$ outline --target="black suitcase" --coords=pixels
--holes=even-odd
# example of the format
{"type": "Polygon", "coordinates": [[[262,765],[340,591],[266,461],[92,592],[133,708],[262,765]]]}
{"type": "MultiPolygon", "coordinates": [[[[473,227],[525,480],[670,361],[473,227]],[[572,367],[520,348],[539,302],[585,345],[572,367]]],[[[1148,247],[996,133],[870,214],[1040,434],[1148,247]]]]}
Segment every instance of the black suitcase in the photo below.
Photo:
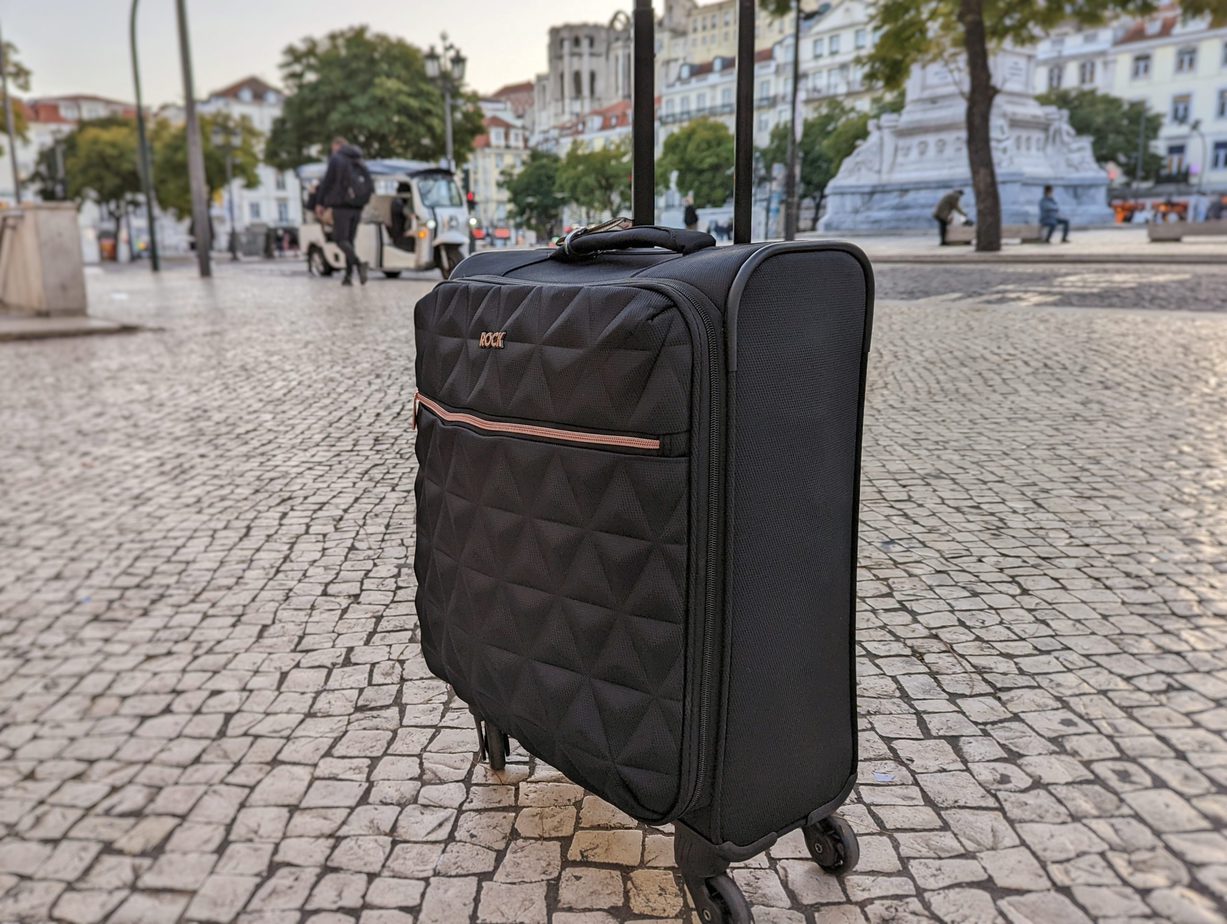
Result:
{"type": "MultiPolygon", "coordinates": [[[[709,235],[651,227],[651,131],[635,137],[635,204],[642,223],[573,232],[557,250],[484,252],[470,257],[416,306],[417,606],[425,661],[474,711],[482,755],[501,769],[510,738],[575,781],[645,823],[674,822],[676,859],[703,921],[750,921],[750,909],[725,869],[799,826],[818,864],[843,873],[857,862],[855,835],[834,812],[853,788],[857,760],[853,654],[855,561],[862,410],[873,297],[872,272],[862,252],[849,244],[820,242],[715,245],[709,235]]],[[[651,0],[638,0],[635,13],[635,129],[651,125],[651,0]]],[[[739,69],[735,236],[748,241],[749,69],[739,69]]],[[[740,0],[739,60],[753,59],[753,1],[740,0]]]]}

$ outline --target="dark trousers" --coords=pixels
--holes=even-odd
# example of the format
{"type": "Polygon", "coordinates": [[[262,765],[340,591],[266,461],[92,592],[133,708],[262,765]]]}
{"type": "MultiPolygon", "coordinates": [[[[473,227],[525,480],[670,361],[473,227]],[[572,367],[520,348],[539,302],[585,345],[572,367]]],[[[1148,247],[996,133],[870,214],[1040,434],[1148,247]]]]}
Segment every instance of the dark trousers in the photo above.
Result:
{"type": "Polygon", "coordinates": [[[1068,241],[1069,235],[1070,223],[1068,219],[1062,218],[1056,218],[1041,225],[1045,230],[1044,242],[1050,242],[1055,230],[1059,225],[1062,229],[1062,241],[1068,241]]]}
{"type": "Polygon", "coordinates": [[[935,220],[938,224],[939,228],[939,233],[940,245],[945,245],[947,242],[947,229],[950,223],[950,219],[944,219],[935,216],[935,220]]]}
{"type": "Polygon", "coordinates": [[[351,276],[353,270],[360,262],[356,254],[354,244],[361,214],[361,209],[338,207],[333,207],[333,240],[345,255],[346,263],[345,274],[347,278],[351,276]]]}

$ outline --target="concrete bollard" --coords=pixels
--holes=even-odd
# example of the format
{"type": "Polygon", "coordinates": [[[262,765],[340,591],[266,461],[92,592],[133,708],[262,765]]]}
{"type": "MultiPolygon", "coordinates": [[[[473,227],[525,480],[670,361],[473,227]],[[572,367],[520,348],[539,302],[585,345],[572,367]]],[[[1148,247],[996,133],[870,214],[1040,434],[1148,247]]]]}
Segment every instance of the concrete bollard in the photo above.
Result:
{"type": "Polygon", "coordinates": [[[59,317],[86,314],[87,302],[81,243],[75,203],[32,203],[0,212],[0,309],[15,313],[59,317]]]}

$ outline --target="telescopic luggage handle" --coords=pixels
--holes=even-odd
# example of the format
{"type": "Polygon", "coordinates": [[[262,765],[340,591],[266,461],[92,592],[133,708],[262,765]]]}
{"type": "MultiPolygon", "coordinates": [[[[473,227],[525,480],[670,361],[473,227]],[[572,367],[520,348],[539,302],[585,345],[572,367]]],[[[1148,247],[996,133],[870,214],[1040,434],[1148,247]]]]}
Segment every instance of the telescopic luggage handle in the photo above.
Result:
{"type": "MultiPolygon", "coordinates": [[[[654,15],[652,0],[635,0],[632,20],[633,38],[632,196],[634,225],[643,228],[652,227],[655,219],[655,164],[654,15]]],[[[748,243],[750,239],[752,195],[753,129],[753,82],[755,62],[754,38],[756,9],[754,0],[738,0],[738,27],[735,96],[734,184],[733,243],[748,243]]],[[[647,246],[670,246],[665,244],[651,244],[647,246]]],[[[622,246],[644,246],[637,243],[622,246]]],[[[694,250],[680,250],[685,254],[694,250]]]]}

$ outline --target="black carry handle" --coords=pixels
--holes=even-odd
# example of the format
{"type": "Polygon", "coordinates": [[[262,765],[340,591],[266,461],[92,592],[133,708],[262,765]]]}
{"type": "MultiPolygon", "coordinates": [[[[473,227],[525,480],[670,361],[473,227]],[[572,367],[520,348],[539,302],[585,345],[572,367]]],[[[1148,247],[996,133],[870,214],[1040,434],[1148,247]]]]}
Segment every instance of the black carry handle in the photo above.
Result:
{"type": "MultiPolygon", "coordinates": [[[[635,0],[632,22],[633,36],[632,198],[634,226],[652,226],[655,219],[654,11],[651,0],[635,0]]],[[[755,0],[738,0],[738,27],[735,96],[735,138],[733,234],[734,243],[749,243],[751,235],[753,156],[753,83],[755,63],[755,0]]],[[[708,244],[693,246],[699,250],[708,244]]],[[[648,246],[670,246],[653,243],[648,246]]],[[[637,243],[622,246],[643,246],[637,243]]],[[[680,250],[685,254],[694,250],[680,250]]]]}
{"type": "Polygon", "coordinates": [[[690,254],[715,245],[715,238],[708,233],[650,225],[630,225],[624,218],[611,230],[578,228],[559,240],[553,256],[561,260],[578,259],[606,251],[658,247],[682,254],[690,254]]]}

